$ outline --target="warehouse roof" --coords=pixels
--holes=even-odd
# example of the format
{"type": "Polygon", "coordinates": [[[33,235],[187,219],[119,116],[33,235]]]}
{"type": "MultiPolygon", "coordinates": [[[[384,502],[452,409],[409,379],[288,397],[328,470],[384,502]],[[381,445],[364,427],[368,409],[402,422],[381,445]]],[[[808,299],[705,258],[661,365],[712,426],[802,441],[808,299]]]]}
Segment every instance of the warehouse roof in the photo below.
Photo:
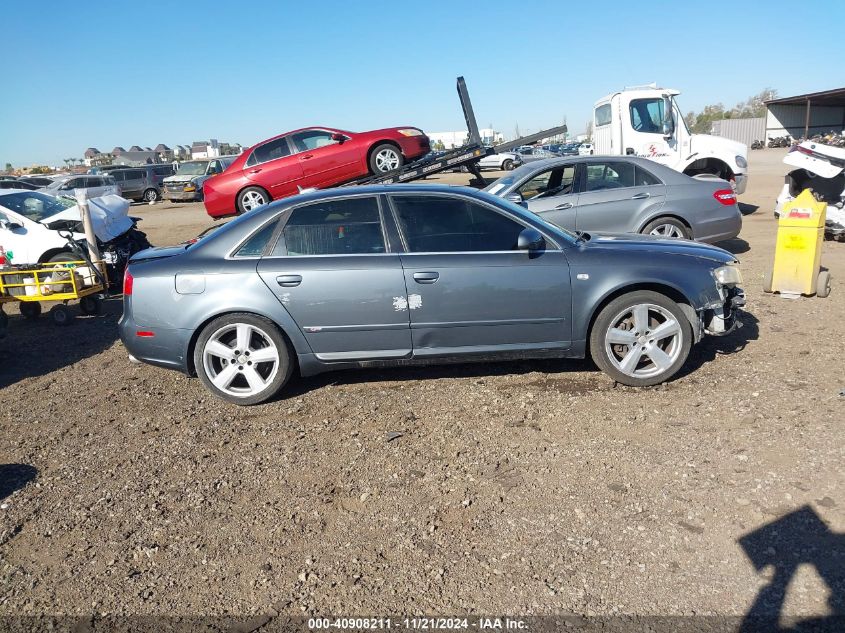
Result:
{"type": "Polygon", "coordinates": [[[845,88],[836,89],[787,97],[773,99],[764,102],[767,106],[774,105],[805,105],[808,100],[814,105],[823,106],[845,106],[845,88]]]}

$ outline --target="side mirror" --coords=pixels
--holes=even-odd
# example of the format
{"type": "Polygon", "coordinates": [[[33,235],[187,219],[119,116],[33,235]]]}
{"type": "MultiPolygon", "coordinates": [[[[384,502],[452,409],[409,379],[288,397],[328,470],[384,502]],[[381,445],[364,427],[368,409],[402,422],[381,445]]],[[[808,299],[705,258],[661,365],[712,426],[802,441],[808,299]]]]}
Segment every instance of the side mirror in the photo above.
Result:
{"type": "Polygon", "coordinates": [[[663,99],[664,105],[664,118],[662,124],[663,135],[668,138],[674,134],[675,128],[673,113],[673,101],[669,95],[664,95],[663,99]]]}
{"type": "Polygon", "coordinates": [[[509,201],[527,208],[527,204],[524,199],[520,192],[512,192],[505,197],[509,201]]]}
{"type": "Polygon", "coordinates": [[[519,234],[518,238],[517,249],[519,250],[536,251],[542,249],[545,243],[545,241],[541,233],[535,229],[530,227],[525,229],[519,234]]]}
{"type": "Polygon", "coordinates": [[[331,135],[331,139],[339,143],[343,143],[346,139],[346,137],[342,134],[338,132],[336,132],[331,135]]]}
{"type": "Polygon", "coordinates": [[[23,228],[22,224],[16,222],[12,222],[8,220],[0,220],[0,229],[3,229],[12,231],[23,228]]]}

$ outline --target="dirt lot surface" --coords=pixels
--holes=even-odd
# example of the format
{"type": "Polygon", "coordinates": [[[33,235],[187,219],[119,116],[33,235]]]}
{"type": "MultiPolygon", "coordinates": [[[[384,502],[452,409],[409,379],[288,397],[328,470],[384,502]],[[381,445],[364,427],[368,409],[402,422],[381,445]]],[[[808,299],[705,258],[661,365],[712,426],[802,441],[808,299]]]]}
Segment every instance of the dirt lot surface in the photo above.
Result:
{"type": "MultiPolygon", "coordinates": [[[[786,169],[779,150],[751,152],[750,189],[741,199],[746,213],[741,238],[726,244],[742,261],[749,306],[742,329],[723,339],[709,338],[696,348],[682,374],[667,385],[643,390],[616,386],[587,361],[510,363],[331,374],[294,382],[283,398],[264,406],[238,409],[213,398],[196,379],[148,366],[131,365],[117,336],[120,300],[109,301],[104,316],[78,318],[69,329],[22,319],[14,309],[0,358],[0,615],[35,614],[450,614],[763,614],[820,615],[845,612],[845,455],[844,433],[845,243],[825,242],[822,261],[835,278],[831,297],[791,300],[762,293],[763,273],[772,263],[776,226],[771,212],[786,169]]],[[[199,204],[134,206],[153,244],[168,244],[194,235],[211,223],[199,204]]],[[[462,182],[457,173],[440,181],[462,182]]]]}

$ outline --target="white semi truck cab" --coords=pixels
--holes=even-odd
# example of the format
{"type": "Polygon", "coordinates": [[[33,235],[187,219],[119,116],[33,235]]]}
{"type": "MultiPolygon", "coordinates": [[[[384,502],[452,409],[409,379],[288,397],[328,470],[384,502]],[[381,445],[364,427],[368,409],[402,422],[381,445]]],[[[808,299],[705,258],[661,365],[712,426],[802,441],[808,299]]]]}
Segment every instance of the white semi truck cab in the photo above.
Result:
{"type": "Polygon", "coordinates": [[[731,182],[737,194],[743,194],[747,184],[747,145],[727,139],[708,135],[690,133],[676,100],[679,90],[660,88],[654,85],[625,89],[602,98],[594,104],[593,143],[597,155],[634,155],[651,159],[690,176],[704,178],[715,176],[731,182]]]}

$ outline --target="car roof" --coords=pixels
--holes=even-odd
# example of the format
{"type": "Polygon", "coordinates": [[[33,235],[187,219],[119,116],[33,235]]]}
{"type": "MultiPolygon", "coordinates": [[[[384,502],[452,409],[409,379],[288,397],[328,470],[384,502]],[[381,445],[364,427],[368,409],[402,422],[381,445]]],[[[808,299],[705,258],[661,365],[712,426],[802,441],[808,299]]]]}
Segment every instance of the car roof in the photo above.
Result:
{"type": "Polygon", "coordinates": [[[589,164],[599,162],[625,162],[637,165],[661,179],[666,185],[675,185],[688,184],[692,178],[667,166],[644,157],[632,156],[602,155],[576,155],[542,159],[524,164],[502,178],[511,178],[511,182],[515,182],[530,174],[560,165],[573,164],[589,164]]]}

